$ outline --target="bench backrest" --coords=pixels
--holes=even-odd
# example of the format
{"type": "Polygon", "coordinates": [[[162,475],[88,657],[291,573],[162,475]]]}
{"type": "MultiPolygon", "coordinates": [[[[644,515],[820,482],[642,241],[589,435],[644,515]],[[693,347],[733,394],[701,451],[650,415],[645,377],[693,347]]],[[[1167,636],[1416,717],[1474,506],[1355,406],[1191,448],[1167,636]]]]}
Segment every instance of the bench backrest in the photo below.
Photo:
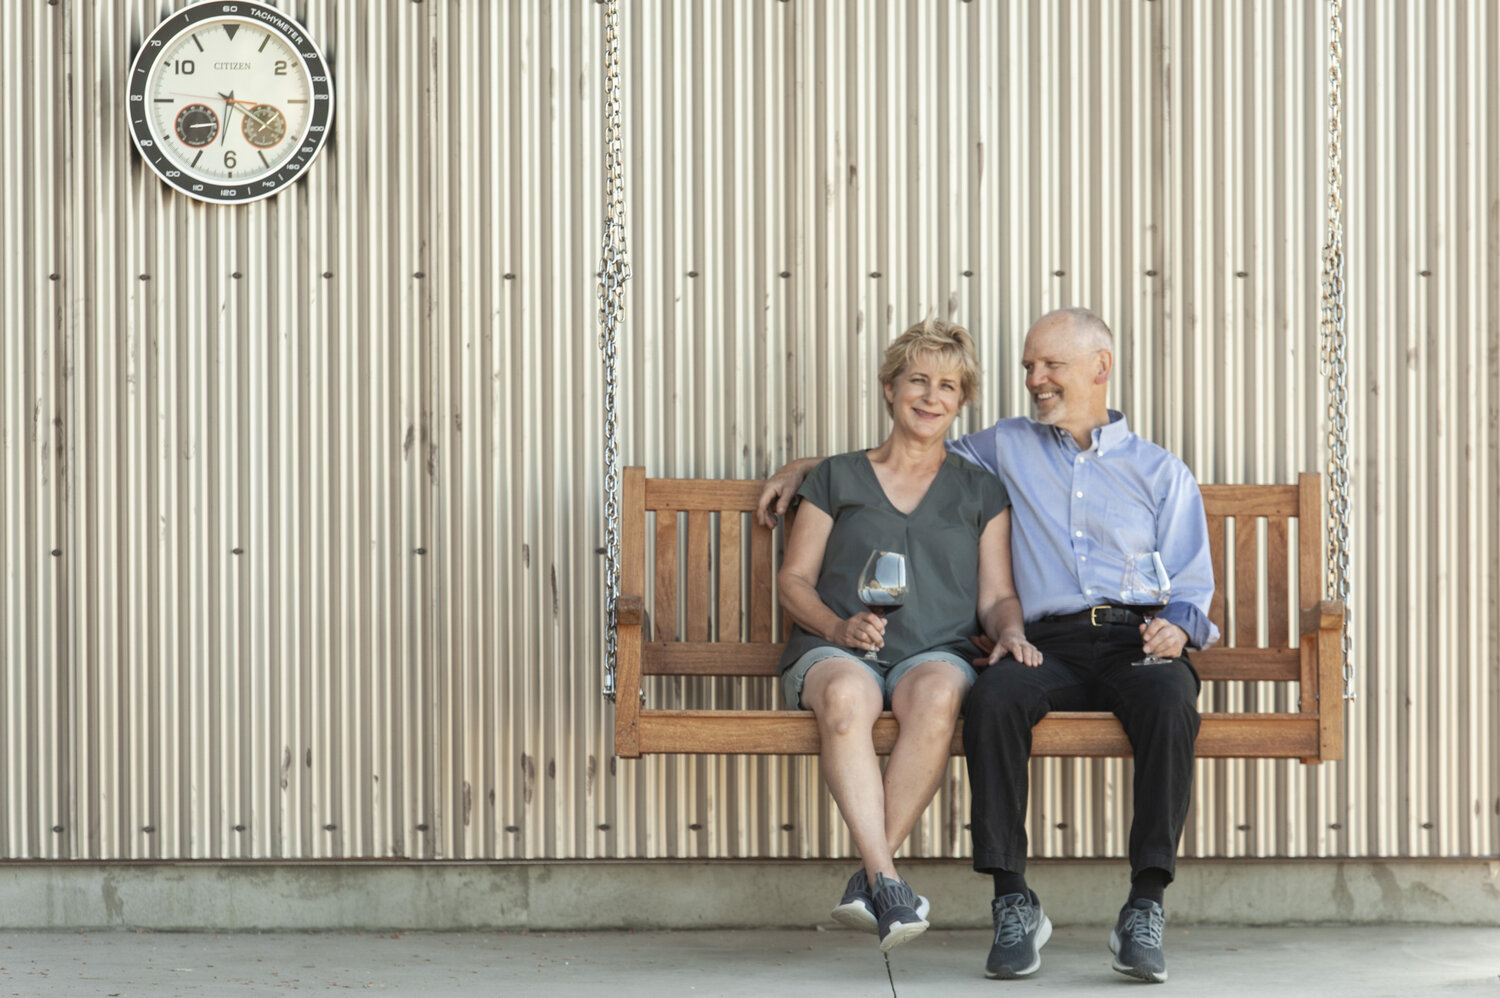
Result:
{"type": "MultiPolygon", "coordinates": [[[[641,468],[625,468],[621,592],[645,596],[648,614],[640,669],[645,676],[775,676],[788,623],[777,606],[774,575],[778,568],[782,536],[754,522],[752,515],[762,484],[759,480],[646,479],[641,468]]],[[[1223,633],[1219,645],[1191,657],[1205,681],[1298,681],[1304,701],[1317,691],[1312,667],[1299,651],[1299,613],[1320,600],[1322,542],[1320,475],[1302,474],[1297,485],[1202,485],[1216,584],[1210,616],[1223,633]]],[[[1223,700],[1223,692],[1206,692],[1205,696],[1223,700]]]]}

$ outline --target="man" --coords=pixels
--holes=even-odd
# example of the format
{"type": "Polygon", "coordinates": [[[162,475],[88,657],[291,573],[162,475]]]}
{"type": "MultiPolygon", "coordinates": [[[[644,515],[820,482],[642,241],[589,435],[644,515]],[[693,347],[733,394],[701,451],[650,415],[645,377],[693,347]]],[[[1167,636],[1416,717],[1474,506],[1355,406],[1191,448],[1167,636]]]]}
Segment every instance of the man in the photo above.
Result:
{"type": "MultiPolygon", "coordinates": [[[[1191,794],[1199,682],[1183,650],[1209,647],[1220,635],[1207,616],[1213,585],[1205,515],[1196,481],[1180,459],[1131,432],[1123,414],[1106,408],[1108,382],[1113,366],[1113,337],[1103,320],[1085,308],[1050,311],[1031,326],[1022,357],[1035,418],[1014,417],[948,444],[951,450],[999,476],[1012,498],[1012,562],[1030,641],[1043,655],[1035,668],[1008,657],[982,672],[965,702],[964,740],[972,795],[971,830],[975,869],[994,877],[994,938],[985,969],[990,978],[1019,978],[1035,973],[1052,925],[1024,877],[1028,846],[1025,826],[1032,727],[1049,710],[1108,709],[1118,716],[1134,749],[1134,810],[1130,840],[1131,888],[1110,938],[1114,970],[1155,983],[1168,978],[1162,946],[1164,889],[1170,883],[1191,794]],[[1172,582],[1164,609],[1133,605],[1122,593],[1125,556],[1159,551],[1172,582]],[[1163,664],[1136,665],[1147,655],[1165,657],[1163,664]]],[[[758,515],[767,525],[787,509],[798,485],[816,460],[793,461],[766,482],[758,515]]]]}

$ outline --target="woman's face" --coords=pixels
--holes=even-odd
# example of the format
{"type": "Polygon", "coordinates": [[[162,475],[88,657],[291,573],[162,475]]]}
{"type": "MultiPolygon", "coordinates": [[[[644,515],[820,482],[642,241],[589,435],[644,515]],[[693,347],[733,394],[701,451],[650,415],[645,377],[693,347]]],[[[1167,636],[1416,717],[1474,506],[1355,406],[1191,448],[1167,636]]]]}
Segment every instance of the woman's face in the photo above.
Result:
{"type": "Polygon", "coordinates": [[[954,419],[964,405],[961,368],[945,361],[935,353],[917,354],[897,376],[894,381],[884,386],[885,397],[892,407],[896,429],[918,439],[943,439],[954,419]]]}

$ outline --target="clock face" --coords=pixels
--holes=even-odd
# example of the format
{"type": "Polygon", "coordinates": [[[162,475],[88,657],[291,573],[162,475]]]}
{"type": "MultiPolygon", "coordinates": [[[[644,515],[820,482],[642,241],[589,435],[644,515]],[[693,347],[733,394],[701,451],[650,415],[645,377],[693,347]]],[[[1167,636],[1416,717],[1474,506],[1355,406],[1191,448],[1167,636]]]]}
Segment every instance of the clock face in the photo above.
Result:
{"type": "Polygon", "coordinates": [[[130,131],[143,158],[169,185],[193,197],[216,203],[238,203],[267,197],[301,177],[329,138],[333,111],[332,80],[322,54],[300,25],[276,9],[259,3],[206,0],[184,8],[161,23],[144,42],[130,73],[128,104],[130,131]]]}

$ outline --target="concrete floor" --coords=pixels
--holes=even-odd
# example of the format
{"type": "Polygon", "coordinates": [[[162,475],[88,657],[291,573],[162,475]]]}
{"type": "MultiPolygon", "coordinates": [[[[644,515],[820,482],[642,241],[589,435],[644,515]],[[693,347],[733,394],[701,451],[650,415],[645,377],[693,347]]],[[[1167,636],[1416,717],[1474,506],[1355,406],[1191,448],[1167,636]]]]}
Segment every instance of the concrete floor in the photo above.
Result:
{"type": "MultiPolygon", "coordinates": [[[[188,934],[124,932],[0,932],[0,996],[150,998],[366,992],[408,996],[659,996],[884,996],[893,991],[872,936],[839,929],[645,932],[188,934]]],[[[1169,925],[1166,943],[1170,980],[1159,990],[1216,996],[1316,995],[1329,997],[1500,996],[1500,927],[1366,926],[1276,928],[1169,925]]],[[[1024,982],[995,982],[982,977],[989,932],[935,929],[892,954],[891,967],[898,998],[1000,994],[1107,995],[1114,989],[1149,987],[1111,971],[1105,927],[1059,927],[1044,950],[1042,971],[1024,982]]]]}

